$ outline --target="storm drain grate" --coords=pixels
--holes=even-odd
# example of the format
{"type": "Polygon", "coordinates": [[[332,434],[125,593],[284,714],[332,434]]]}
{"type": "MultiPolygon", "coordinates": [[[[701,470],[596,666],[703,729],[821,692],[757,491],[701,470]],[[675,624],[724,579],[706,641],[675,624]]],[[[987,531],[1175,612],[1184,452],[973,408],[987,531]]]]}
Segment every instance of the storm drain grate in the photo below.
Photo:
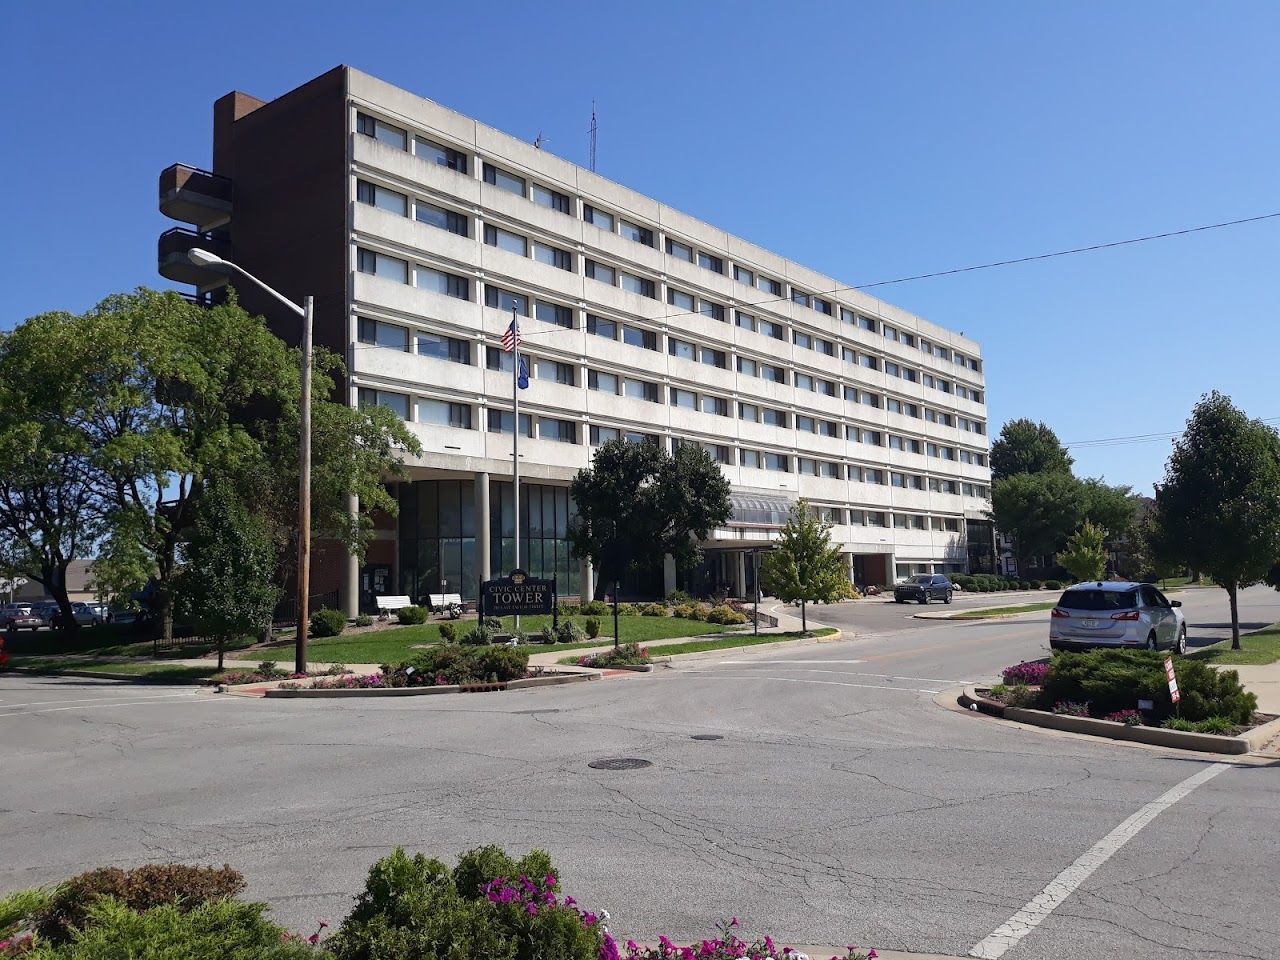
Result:
{"type": "Polygon", "coordinates": [[[614,771],[639,769],[652,766],[651,761],[638,758],[607,758],[593,761],[588,763],[589,768],[614,771]]]}
{"type": "Polygon", "coordinates": [[[699,741],[717,741],[725,739],[722,735],[710,734],[700,734],[696,735],[692,735],[691,739],[699,741]]]}

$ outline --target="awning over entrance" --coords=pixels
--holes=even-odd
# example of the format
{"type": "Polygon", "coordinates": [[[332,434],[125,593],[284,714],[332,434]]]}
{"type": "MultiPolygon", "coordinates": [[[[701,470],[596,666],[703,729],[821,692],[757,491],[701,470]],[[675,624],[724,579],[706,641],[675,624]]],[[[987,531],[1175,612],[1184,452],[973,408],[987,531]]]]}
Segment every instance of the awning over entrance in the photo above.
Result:
{"type": "Polygon", "coordinates": [[[729,522],[730,526],[770,526],[781,527],[786,524],[794,502],[786,497],[731,492],[730,496],[732,511],[732,516],[729,522]]]}

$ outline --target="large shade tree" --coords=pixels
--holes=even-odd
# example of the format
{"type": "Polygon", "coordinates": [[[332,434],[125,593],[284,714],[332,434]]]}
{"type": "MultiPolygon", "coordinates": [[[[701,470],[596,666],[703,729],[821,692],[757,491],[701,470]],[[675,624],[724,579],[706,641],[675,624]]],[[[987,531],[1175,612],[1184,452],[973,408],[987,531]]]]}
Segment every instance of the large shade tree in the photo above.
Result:
{"type": "Polygon", "coordinates": [[[629,569],[661,563],[669,553],[680,567],[688,569],[699,557],[698,543],[707,539],[712,529],[726,524],[731,515],[730,485],[715,461],[700,447],[685,444],[669,454],[653,443],[612,440],[596,449],[591,466],[577,472],[569,489],[579,515],[568,531],[575,557],[590,558],[597,571],[596,597],[603,597],[609,584],[621,580],[629,569]]]}
{"type": "Polygon", "coordinates": [[[1012,538],[1019,571],[1027,569],[1031,555],[1050,555],[1078,528],[1085,516],[1085,503],[1081,482],[1069,473],[1048,472],[1044,473],[1018,473],[993,483],[991,516],[999,529],[1012,538]]]}
{"type": "Polygon", "coordinates": [[[1074,462],[1052,428],[1041,422],[1020,418],[1006,423],[991,447],[990,460],[993,482],[1019,474],[1058,473],[1070,473],[1074,462]]]}
{"type": "Polygon", "coordinates": [[[1232,649],[1240,649],[1238,594],[1240,589],[1265,580],[1280,553],[1280,438],[1272,427],[1250,419],[1225,396],[1215,391],[1200,399],[1167,464],[1164,481],[1157,488],[1151,527],[1151,543],[1156,556],[1208,574],[1228,592],[1232,627],[1232,649]]]}

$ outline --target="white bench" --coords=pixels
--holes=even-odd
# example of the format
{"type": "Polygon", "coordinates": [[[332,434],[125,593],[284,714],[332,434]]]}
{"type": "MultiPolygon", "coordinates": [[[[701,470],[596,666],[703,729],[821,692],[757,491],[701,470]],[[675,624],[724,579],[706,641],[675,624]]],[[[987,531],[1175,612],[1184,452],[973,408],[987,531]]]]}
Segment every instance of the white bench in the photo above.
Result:
{"type": "Polygon", "coordinates": [[[457,619],[465,609],[461,594],[429,594],[428,598],[432,611],[439,613],[446,613],[453,619],[457,619]]]}
{"type": "Polygon", "coordinates": [[[414,605],[408,596],[377,596],[375,599],[379,614],[384,616],[390,612],[414,605]]]}

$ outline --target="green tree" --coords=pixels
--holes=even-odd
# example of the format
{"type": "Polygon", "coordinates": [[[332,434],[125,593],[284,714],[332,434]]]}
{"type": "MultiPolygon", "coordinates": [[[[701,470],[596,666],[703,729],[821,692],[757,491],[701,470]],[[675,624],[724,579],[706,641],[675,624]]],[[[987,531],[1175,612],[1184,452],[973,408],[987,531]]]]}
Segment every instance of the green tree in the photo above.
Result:
{"type": "Polygon", "coordinates": [[[670,455],[655,444],[614,440],[597,447],[591,467],[578,471],[569,488],[578,512],[577,520],[568,529],[575,557],[591,559],[598,572],[596,596],[602,598],[608,585],[622,577],[631,567],[658,564],[670,553],[680,567],[689,568],[699,556],[698,543],[708,538],[712,529],[726,524],[731,515],[730,485],[717,464],[699,446],[683,445],[670,455]]]}
{"type": "Polygon", "coordinates": [[[1280,440],[1274,430],[1235,408],[1229,398],[1215,391],[1200,399],[1167,464],[1164,482],[1157,487],[1151,541],[1157,556],[1208,574],[1228,592],[1232,624],[1232,649],[1240,649],[1238,590],[1263,580],[1280,555],[1280,440]]]}
{"type": "Polygon", "coordinates": [[[1161,581],[1179,575],[1184,569],[1180,564],[1162,559],[1157,556],[1152,544],[1153,528],[1153,519],[1149,515],[1134,524],[1126,545],[1128,567],[1124,572],[1129,578],[1135,580],[1147,578],[1153,581],[1161,581]]]}
{"type": "Polygon", "coordinates": [[[184,548],[185,562],[176,584],[180,601],[200,635],[214,640],[218,653],[218,669],[222,669],[226,642],[243,635],[258,633],[269,621],[281,593],[274,583],[275,561],[271,524],[241,501],[230,484],[214,481],[206,486],[191,534],[184,548]]]}
{"type": "Polygon", "coordinates": [[[990,515],[999,529],[1013,538],[1019,570],[1026,570],[1031,555],[1048,555],[1053,553],[1084,519],[1085,502],[1082,483],[1069,473],[1049,472],[1045,473],[1021,473],[1003,478],[992,485],[992,509],[990,515]]]}
{"type": "Polygon", "coordinates": [[[1070,473],[1073,461],[1053,430],[1044,423],[1038,423],[1026,418],[1006,422],[990,449],[990,461],[993,482],[1020,474],[1059,473],[1070,473]]]}
{"type": "Polygon", "coordinates": [[[1106,530],[1106,546],[1113,547],[1117,542],[1127,539],[1132,532],[1138,501],[1129,485],[1108,485],[1100,477],[1081,480],[1085,519],[1106,530]]]}
{"type": "Polygon", "coordinates": [[[1067,570],[1076,582],[1100,580],[1105,573],[1107,557],[1105,546],[1108,531],[1087,519],[1069,540],[1066,549],[1055,557],[1056,562],[1067,570]]]}
{"type": "Polygon", "coordinates": [[[818,519],[809,508],[805,500],[801,500],[793,506],[788,522],[781,531],[775,548],[764,556],[760,570],[762,580],[772,594],[789,603],[800,602],[802,618],[802,630],[807,631],[807,602],[835,602],[851,595],[847,564],[838,546],[832,544],[830,537],[831,524],[818,519]]]}

